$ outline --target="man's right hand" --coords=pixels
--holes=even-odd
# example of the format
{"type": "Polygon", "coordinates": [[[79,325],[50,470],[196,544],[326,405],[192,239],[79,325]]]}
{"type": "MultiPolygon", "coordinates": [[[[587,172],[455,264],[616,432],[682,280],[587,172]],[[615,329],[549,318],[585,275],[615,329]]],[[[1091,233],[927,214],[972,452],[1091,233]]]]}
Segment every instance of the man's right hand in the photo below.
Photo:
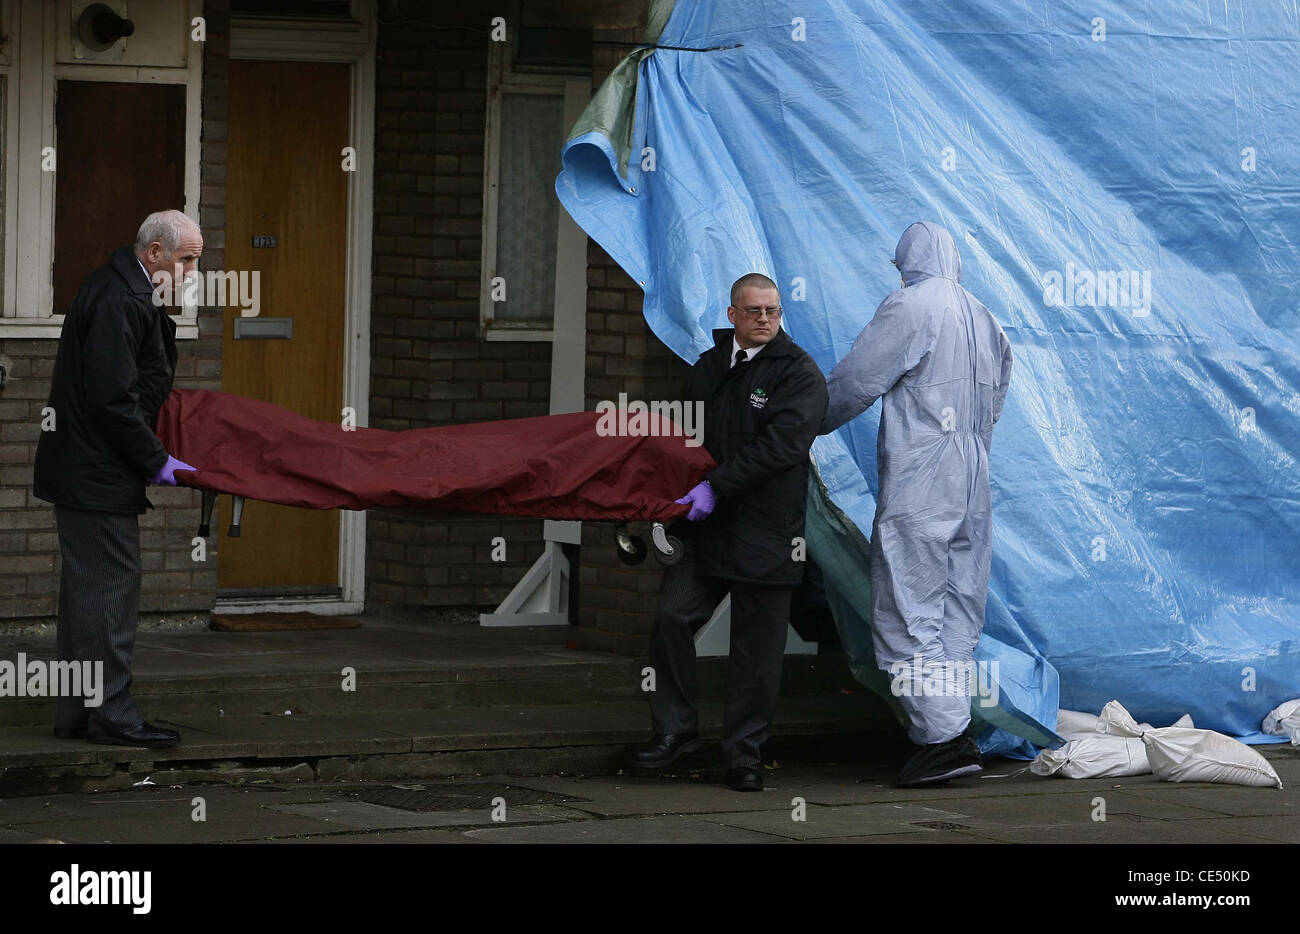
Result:
{"type": "Polygon", "coordinates": [[[674,501],[678,504],[689,504],[691,508],[687,516],[688,521],[700,521],[710,515],[716,504],[716,499],[714,491],[708,481],[703,481],[694,487],[682,498],[674,501]]]}
{"type": "Polygon", "coordinates": [[[149,481],[152,483],[172,486],[176,486],[175,471],[180,470],[196,471],[196,468],[174,457],[169,454],[166,462],[159,472],[149,481]]]}

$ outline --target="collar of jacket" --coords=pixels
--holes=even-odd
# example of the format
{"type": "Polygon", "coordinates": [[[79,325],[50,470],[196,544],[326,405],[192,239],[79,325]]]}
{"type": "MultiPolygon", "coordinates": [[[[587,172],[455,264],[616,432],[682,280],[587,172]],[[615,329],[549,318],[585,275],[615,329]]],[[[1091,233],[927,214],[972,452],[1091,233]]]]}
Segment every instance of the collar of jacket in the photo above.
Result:
{"type": "MultiPolygon", "coordinates": [[[[794,343],[787,333],[782,329],[778,329],[775,335],[765,346],[759,359],[793,355],[794,343]]],[[[734,328],[714,329],[713,336],[715,343],[713,350],[721,354],[724,359],[730,360],[731,345],[734,333],[734,328]]]]}
{"type": "Polygon", "coordinates": [[[140,263],[131,246],[124,246],[119,248],[111,255],[110,262],[117,273],[121,275],[134,294],[146,298],[152,296],[154,288],[145,276],[140,263]]]}

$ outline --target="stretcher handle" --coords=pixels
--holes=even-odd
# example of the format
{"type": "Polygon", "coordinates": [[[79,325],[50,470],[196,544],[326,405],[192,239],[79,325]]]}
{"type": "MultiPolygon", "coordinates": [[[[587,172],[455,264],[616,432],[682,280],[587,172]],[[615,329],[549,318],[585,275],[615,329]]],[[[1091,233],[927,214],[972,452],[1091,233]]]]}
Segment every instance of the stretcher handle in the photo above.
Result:
{"type": "Polygon", "coordinates": [[[217,496],[216,491],[202,491],[202,497],[198,537],[206,539],[210,536],[211,520],[217,496]]]}
{"type": "Polygon", "coordinates": [[[240,526],[245,499],[244,496],[234,495],[232,505],[232,519],[228,534],[229,537],[240,537],[241,531],[240,526]]]}

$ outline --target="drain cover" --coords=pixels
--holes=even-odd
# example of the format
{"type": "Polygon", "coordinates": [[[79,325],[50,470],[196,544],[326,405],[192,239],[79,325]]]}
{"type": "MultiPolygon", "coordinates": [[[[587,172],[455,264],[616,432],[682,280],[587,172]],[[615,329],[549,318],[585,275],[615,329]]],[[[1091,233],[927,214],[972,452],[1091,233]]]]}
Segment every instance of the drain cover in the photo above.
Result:
{"type": "Polygon", "coordinates": [[[339,791],[338,795],[377,805],[418,812],[484,809],[491,807],[494,798],[501,797],[511,806],[550,804],[588,800],[570,796],[500,783],[436,784],[426,789],[410,787],[381,786],[339,791]]]}

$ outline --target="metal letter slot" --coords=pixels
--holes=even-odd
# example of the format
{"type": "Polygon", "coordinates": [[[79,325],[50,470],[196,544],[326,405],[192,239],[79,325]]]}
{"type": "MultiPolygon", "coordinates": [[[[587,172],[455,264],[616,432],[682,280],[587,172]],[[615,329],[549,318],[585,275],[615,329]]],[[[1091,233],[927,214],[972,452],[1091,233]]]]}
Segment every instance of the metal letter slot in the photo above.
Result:
{"type": "Polygon", "coordinates": [[[235,317],[233,339],[291,339],[293,330],[293,319],[288,317],[235,317]]]}

